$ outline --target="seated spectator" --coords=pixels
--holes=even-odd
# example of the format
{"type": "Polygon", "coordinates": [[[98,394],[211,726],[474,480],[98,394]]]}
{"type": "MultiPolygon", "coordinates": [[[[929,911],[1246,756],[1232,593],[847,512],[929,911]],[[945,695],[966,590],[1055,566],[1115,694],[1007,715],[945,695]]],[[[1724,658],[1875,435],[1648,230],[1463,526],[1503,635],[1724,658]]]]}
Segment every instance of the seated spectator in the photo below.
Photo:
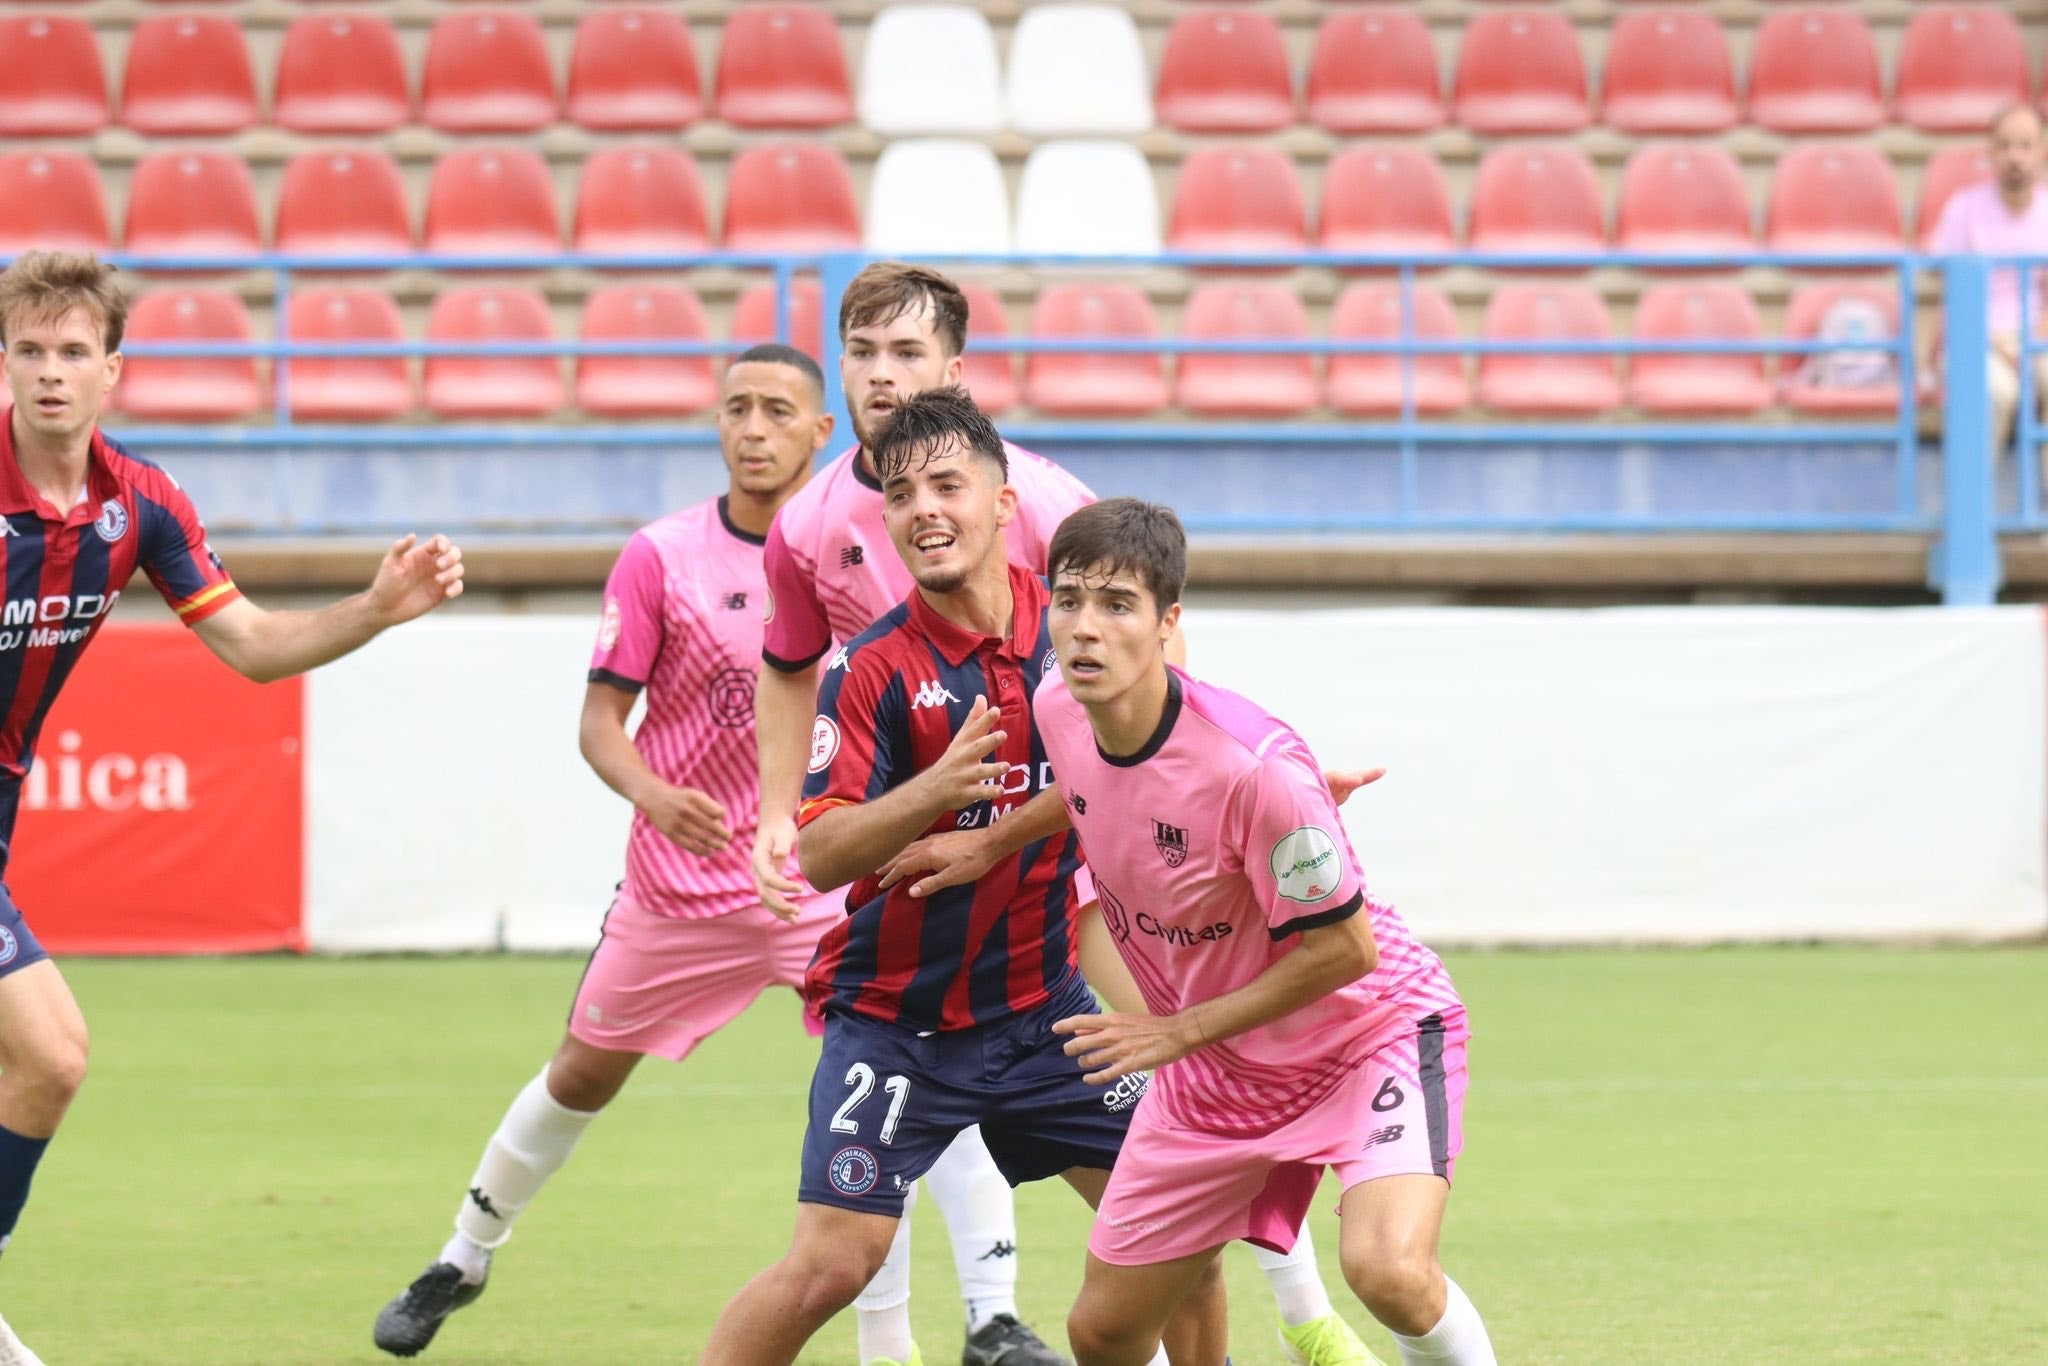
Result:
{"type": "MultiPolygon", "coordinates": [[[[2048,190],[2042,186],[2043,128],[2041,116],[2029,106],[2014,105],[1999,114],[1991,128],[1991,148],[1995,178],[1959,189],[1944,208],[1931,245],[1934,253],[2000,256],[2048,255],[2048,190]]],[[[2003,451],[2011,435],[2020,395],[2019,346],[2021,295],[2017,269],[1993,271],[1989,296],[1988,381],[1993,412],[1994,451],[2003,451]]],[[[2048,382],[2048,357],[2035,356],[2035,399],[2038,406],[2048,382]]],[[[2034,342],[2043,341],[2038,284],[2028,292],[2035,296],[2034,342]]]]}

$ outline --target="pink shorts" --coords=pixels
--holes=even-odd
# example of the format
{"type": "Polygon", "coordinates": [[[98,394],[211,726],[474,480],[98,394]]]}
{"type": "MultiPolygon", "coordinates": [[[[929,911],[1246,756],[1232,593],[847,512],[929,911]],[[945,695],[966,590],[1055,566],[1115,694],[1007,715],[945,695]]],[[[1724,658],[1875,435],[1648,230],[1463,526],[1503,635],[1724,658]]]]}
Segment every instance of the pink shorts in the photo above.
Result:
{"type": "Polygon", "coordinates": [[[1244,1239],[1282,1253],[1291,1250],[1326,1168],[1334,1168],[1344,1190],[1370,1180],[1394,1175],[1433,1174],[1450,1181],[1462,1144],[1462,1107],[1467,1085],[1465,1015],[1461,1009],[1422,1020],[1414,1032],[1378,1050],[1329,1096],[1304,1114],[1261,1138],[1227,1137],[1171,1124],[1151,1098],[1140,1103],[1112,1173],[1088,1242],[1091,1253],[1107,1263],[1132,1266],[1157,1264],[1244,1239]]]}
{"type": "MultiPolygon", "coordinates": [[[[825,930],[844,916],[843,896],[813,893],[798,901],[799,917],[793,924],[758,906],[704,919],[677,919],[643,909],[623,887],[603,924],[602,937],[587,966],[570,1014],[569,1033],[595,1048],[682,1060],[709,1036],[742,1013],[767,988],[776,985],[799,986],[825,930]]],[[[806,1011],[805,1025],[813,1035],[822,1033],[822,1022],[806,1011]]]]}

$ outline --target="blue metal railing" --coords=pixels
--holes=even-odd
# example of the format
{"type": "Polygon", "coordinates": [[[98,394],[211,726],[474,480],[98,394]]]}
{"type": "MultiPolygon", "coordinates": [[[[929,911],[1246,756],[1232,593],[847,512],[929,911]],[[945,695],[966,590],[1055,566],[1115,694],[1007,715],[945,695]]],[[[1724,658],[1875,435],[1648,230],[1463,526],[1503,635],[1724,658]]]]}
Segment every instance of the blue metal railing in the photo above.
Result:
{"type": "MultiPolygon", "coordinates": [[[[1386,514],[1347,514],[1334,524],[1346,528],[1525,531],[1683,529],[1937,532],[1939,539],[1929,575],[1952,603],[1990,601],[1998,582],[1985,374],[1971,352],[1950,347],[1944,366],[1944,461],[1940,509],[1921,506],[1914,285],[1922,270],[1942,274],[1946,335],[1983,336],[1988,268],[1981,259],[1892,254],[1718,257],[1647,254],[1446,254],[1312,253],[1241,256],[1179,253],[1153,257],[919,257],[935,264],[1085,274],[1111,269],[1269,270],[1301,267],[1392,274],[1401,295],[1399,336],[1380,339],[1283,338],[1238,340],[976,338],[975,348],[1014,353],[1380,355],[1400,358],[1400,411],[1379,422],[1277,423],[1042,422],[1005,424],[1005,433],[1025,444],[1086,443],[1134,449],[1272,443],[1329,449],[1350,445],[1389,448],[1398,464],[1398,497],[1386,514]],[[1880,342],[1753,340],[1710,341],[1421,339],[1415,335],[1415,288],[1422,273],[1455,267],[1556,273],[1618,267],[1663,271],[1754,267],[1890,272],[1899,291],[1899,333],[1880,342]],[[1415,362],[1434,355],[1750,355],[1797,357],[1845,349],[1889,352],[1899,374],[1899,411],[1885,422],[1461,423],[1422,418],[1416,410],[1415,362]],[[1889,448],[1894,474],[1891,506],[1858,512],[1645,515],[1444,513],[1422,507],[1423,450],[1486,447],[1889,448]]],[[[822,317],[835,320],[843,289],[872,257],[854,252],[804,256],[709,254],[685,256],[112,258],[126,268],[154,272],[268,271],[274,278],[277,340],[244,344],[135,342],[124,348],[134,356],[245,356],[274,360],[272,424],[127,428],[117,434],[144,445],[231,449],[319,447],[675,447],[707,445],[713,437],[706,425],[313,425],[293,420],[290,378],[293,359],[470,356],[707,356],[731,353],[733,344],[704,341],[425,343],[297,341],[287,331],[290,295],[300,275],[425,269],[454,274],[587,270],[672,272],[711,267],[771,272],[776,280],[776,335],[789,341],[792,286],[797,273],[815,273],[822,283],[822,317]]],[[[2022,460],[2016,528],[2042,527],[2038,468],[2022,460]]],[[[2031,363],[2021,365],[2020,450],[2038,442],[2031,363]]],[[[823,356],[830,410],[845,418],[836,354],[823,356]]],[[[2048,353],[2027,329],[2020,338],[2023,356],[2048,353]]],[[[1333,525],[1326,515],[1301,527],[1333,525]]]]}

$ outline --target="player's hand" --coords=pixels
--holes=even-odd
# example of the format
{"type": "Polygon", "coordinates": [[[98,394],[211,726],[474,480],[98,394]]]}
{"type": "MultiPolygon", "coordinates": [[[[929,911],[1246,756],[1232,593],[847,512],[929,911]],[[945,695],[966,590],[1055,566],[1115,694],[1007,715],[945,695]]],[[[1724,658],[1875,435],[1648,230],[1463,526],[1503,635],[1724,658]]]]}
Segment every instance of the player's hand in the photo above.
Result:
{"type": "Polygon", "coordinates": [[[985,757],[996,751],[1007,736],[995,726],[1001,715],[981,696],[977,696],[967,718],[940,759],[922,777],[932,798],[942,811],[961,810],[1000,794],[1000,783],[1009,766],[1005,762],[989,762],[985,757]]]}
{"type": "Polygon", "coordinates": [[[1146,1014],[1107,1013],[1074,1015],[1058,1021],[1051,1027],[1055,1033],[1070,1036],[1063,1051],[1080,1062],[1088,1084],[1102,1084],[1134,1073],[1150,1071],[1189,1055],[1199,1046],[1200,1041],[1180,1016],[1157,1016],[1146,1014]]]}
{"type": "Polygon", "coordinates": [[[1342,807],[1355,792],[1383,777],[1387,770],[1383,767],[1370,769],[1326,770],[1323,776],[1336,805],[1342,807]]]}
{"type": "Polygon", "coordinates": [[[409,534],[395,541],[384,557],[367,594],[372,611],[383,625],[391,626],[415,619],[433,608],[460,595],[463,589],[462,551],[444,536],[437,535],[421,545],[415,535],[409,534]]]}
{"type": "Polygon", "coordinates": [[[929,836],[917,840],[880,869],[880,888],[885,890],[906,878],[923,872],[928,875],[908,886],[908,895],[920,899],[942,889],[976,881],[997,862],[990,839],[984,832],[955,831],[929,836]]]}
{"type": "Polygon", "coordinates": [[[723,805],[699,789],[665,785],[640,808],[659,832],[685,850],[703,857],[711,857],[723,851],[732,840],[732,833],[726,824],[727,812],[723,805]]]}
{"type": "Polygon", "coordinates": [[[760,820],[752,850],[751,865],[756,891],[762,905],[783,920],[793,922],[799,914],[798,907],[789,899],[802,891],[801,885],[785,873],[798,832],[794,820],[788,817],[764,817],[760,820]]]}

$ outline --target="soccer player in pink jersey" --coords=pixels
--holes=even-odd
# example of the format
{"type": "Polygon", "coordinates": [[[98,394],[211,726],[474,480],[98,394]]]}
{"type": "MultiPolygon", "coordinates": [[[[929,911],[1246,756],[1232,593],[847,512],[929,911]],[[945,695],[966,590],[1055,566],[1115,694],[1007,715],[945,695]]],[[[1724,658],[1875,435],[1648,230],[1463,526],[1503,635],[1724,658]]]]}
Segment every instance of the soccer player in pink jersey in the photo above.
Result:
{"type": "Polygon", "coordinates": [[[1053,537],[1050,624],[1061,671],[1041,684],[1034,709],[1065,807],[1040,824],[1067,818],[1080,834],[1110,929],[1146,999],[1150,1014],[1077,1015],[1054,1026],[1093,1081],[1152,1074],[1100,1208],[1069,1333],[1080,1366],[1140,1366],[1162,1324],[1226,1242],[1243,1238],[1281,1247],[1291,1241],[1327,1166],[1343,1184],[1341,1259],[1346,1282],[1393,1335],[1408,1366],[1494,1366],[1495,1357],[1477,1310],[1440,1268],[1435,1252],[1461,1136],[1467,1031],[1463,1006],[1439,958],[1414,940],[1395,909],[1371,899],[1315,759],[1298,734],[1247,699],[1189,677],[1165,660],[1185,577],[1185,534],[1169,509],[1117,498],[1074,514],[1053,537]]]}
{"type": "MultiPolygon", "coordinates": [[[[636,808],[627,842],[626,872],[573,1002],[565,1036],[548,1065],[518,1094],[486,1148],[457,1213],[455,1232],[430,1267],[381,1311],[373,1334],[380,1349],[405,1357],[424,1350],[448,1315],[481,1295],[494,1251],[506,1242],[521,1211],[569,1157],[588,1124],[618,1094],[644,1055],[681,1060],[773,985],[798,985],[824,931],[844,917],[839,901],[796,883],[796,916],[787,920],[761,907],[754,889],[749,850],[758,797],[752,705],[765,585],[761,547],[774,512],[804,485],[834,423],[822,411],[823,377],[813,359],[787,346],[764,345],[743,352],[725,375],[718,423],[729,491],[645,526],[627,542],[609,579],[582,712],[581,751],[598,775],[636,808]],[[647,712],[636,731],[626,729],[635,701],[644,694],[647,712]]],[[[864,1317],[863,1363],[913,1362],[906,1294],[872,1306],[864,1317]]]]}

